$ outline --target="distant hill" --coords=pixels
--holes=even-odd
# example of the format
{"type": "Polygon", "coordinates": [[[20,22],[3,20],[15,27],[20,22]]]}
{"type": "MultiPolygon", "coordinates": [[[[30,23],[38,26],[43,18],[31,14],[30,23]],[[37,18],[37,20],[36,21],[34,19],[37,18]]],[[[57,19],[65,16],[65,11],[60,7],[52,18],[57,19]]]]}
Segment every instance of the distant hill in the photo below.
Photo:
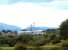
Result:
{"type": "Polygon", "coordinates": [[[17,31],[20,31],[22,29],[19,27],[15,26],[2,23],[0,23],[0,31],[5,30],[17,31]]]}
{"type": "Polygon", "coordinates": [[[48,27],[38,26],[31,26],[33,27],[30,26],[25,29],[21,29],[20,27],[15,26],[2,23],[0,23],[0,31],[5,30],[18,31],[24,30],[28,31],[37,30],[45,30],[46,31],[48,29],[54,29],[52,27],[48,27]]]}

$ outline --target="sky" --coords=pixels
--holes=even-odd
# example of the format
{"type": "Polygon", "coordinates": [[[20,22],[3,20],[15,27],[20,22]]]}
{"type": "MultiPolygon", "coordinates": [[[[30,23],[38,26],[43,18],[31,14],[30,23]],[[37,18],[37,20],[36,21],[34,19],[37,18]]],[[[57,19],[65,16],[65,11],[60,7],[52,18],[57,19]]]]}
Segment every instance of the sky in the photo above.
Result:
{"type": "Polygon", "coordinates": [[[52,27],[59,27],[62,22],[67,19],[68,19],[68,1],[66,0],[0,0],[0,23],[4,23],[12,25],[18,26],[22,28],[25,28],[29,26],[34,23],[35,26],[39,26],[52,27]]]}

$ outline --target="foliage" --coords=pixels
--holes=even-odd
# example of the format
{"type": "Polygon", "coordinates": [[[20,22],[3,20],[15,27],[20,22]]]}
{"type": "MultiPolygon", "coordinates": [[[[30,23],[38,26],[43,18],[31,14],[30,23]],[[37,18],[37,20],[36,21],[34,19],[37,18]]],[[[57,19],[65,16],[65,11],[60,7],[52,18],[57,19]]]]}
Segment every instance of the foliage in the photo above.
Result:
{"type": "Polygon", "coordinates": [[[23,46],[23,44],[19,44],[15,46],[14,50],[26,50],[26,48],[27,47],[23,46]]]}
{"type": "Polygon", "coordinates": [[[59,30],[60,28],[60,34],[63,40],[64,39],[68,39],[68,19],[63,22],[62,21],[62,25],[61,23],[59,30]]]}
{"type": "Polygon", "coordinates": [[[16,37],[11,35],[10,35],[8,36],[7,37],[7,41],[6,39],[7,42],[6,43],[11,47],[15,45],[16,43],[16,37]]]}
{"type": "Polygon", "coordinates": [[[48,43],[52,43],[51,42],[54,44],[61,42],[60,39],[60,37],[58,33],[48,33],[44,36],[48,43]]]}
{"type": "Polygon", "coordinates": [[[35,50],[42,50],[40,47],[36,47],[35,50]]]}
{"type": "Polygon", "coordinates": [[[60,48],[58,47],[54,47],[54,48],[49,49],[51,50],[60,50],[60,48]]]}
{"type": "Polygon", "coordinates": [[[60,38],[59,37],[55,37],[52,41],[53,44],[56,44],[61,42],[60,38]]]}
{"type": "Polygon", "coordinates": [[[32,42],[34,46],[42,46],[46,44],[47,42],[47,41],[44,37],[43,35],[36,35],[38,36],[33,35],[32,42]]]}
{"type": "Polygon", "coordinates": [[[63,41],[63,42],[61,46],[63,49],[64,50],[68,50],[68,40],[67,40],[63,41]]]}
{"type": "Polygon", "coordinates": [[[6,45],[7,47],[7,45],[12,46],[14,46],[16,42],[16,37],[14,36],[2,36],[1,34],[0,39],[0,46],[6,45]]]}
{"type": "Polygon", "coordinates": [[[66,47],[68,48],[68,40],[64,40],[66,41],[63,41],[62,46],[63,47],[67,48],[66,47]]]}
{"type": "Polygon", "coordinates": [[[17,41],[23,43],[24,44],[28,44],[32,39],[32,35],[28,34],[22,34],[18,36],[17,41]]]}
{"type": "Polygon", "coordinates": [[[52,40],[53,42],[58,41],[58,38],[56,38],[56,33],[49,33],[51,32],[47,33],[45,35],[45,32],[42,36],[42,34],[30,34],[26,33],[28,34],[24,33],[14,36],[15,35],[3,35],[5,36],[0,35],[0,45],[6,44],[10,46],[11,47],[15,46],[15,44],[20,43],[27,45],[29,45],[39,47],[47,44],[51,42],[52,40]],[[57,39],[57,40],[56,41],[56,39],[57,39]]]}

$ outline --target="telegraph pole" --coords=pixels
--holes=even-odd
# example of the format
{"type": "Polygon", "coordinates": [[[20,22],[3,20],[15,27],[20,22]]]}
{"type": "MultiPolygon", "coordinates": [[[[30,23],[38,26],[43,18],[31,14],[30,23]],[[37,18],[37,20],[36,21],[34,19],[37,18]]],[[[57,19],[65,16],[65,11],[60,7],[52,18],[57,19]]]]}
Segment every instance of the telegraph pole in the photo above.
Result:
{"type": "Polygon", "coordinates": [[[35,27],[35,23],[34,21],[31,25],[31,30],[33,34],[33,27],[35,27]]]}

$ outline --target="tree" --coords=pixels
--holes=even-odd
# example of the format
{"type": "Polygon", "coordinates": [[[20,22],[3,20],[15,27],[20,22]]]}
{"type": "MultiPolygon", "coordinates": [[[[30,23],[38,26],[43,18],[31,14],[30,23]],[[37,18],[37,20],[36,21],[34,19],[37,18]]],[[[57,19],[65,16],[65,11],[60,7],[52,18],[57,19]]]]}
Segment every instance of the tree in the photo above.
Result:
{"type": "Polygon", "coordinates": [[[7,30],[7,32],[11,32],[12,34],[12,30],[7,30]]]}
{"type": "Polygon", "coordinates": [[[62,23],[60,26],[60,30],[59,28],[60,32],[60,36],[63,38],[61,39],[68,39],[68,19],[63,22],[62,23]]]}
{"type": "Polygon", "coordinates": [[[7,30],[2,30],[3,33],[8,33],[7,30]]]}

